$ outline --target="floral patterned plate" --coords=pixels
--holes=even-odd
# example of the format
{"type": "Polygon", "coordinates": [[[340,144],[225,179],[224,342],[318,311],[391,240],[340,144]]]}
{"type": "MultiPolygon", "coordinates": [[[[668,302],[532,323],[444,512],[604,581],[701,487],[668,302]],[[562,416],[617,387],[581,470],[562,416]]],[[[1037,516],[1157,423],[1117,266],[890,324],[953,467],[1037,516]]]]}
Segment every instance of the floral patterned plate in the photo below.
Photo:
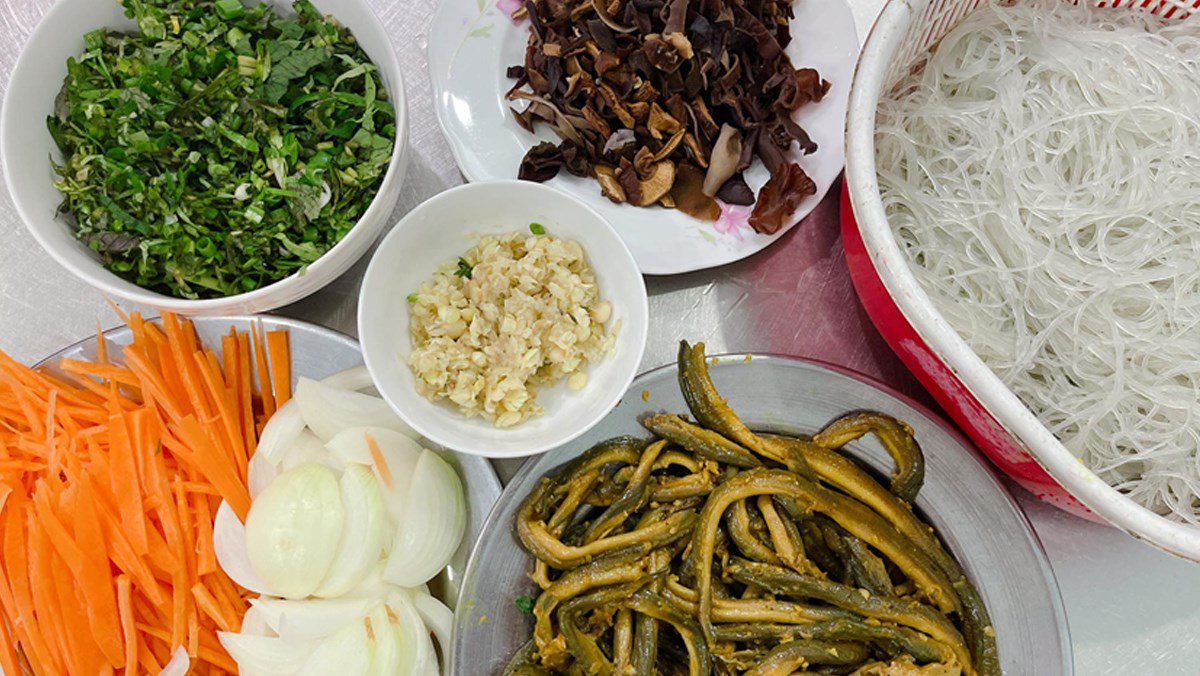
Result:
{"type": "MultiPolygon", "coordinates": [[[[747,223],[750,207],[727,206],[717,222],[704,222],[677,211],[656,207],[644,208],[615,204],[602,196],[596,182],[562,173],[548,184],[571,194],[598,210],[622,236],[644,274],[676,274],[727,264],[762,250],[812,211],[841,172],[844,162],[844,122],[850,83],[859,48],[853,16],[845,0],[796,0],[792,41],[786,50],[796,67],[814,67],[833,86],[822,102],[801,107],[794,118],[820,147],[808,157],[795,150],[791,156],[817,184],[817,194],[802,201],[788,224],[773,236],[756,234],[747,223]]],[[[556,140],[550,130],[542,128],[537,136],[522,129],[513,118],[503,96],[513,83],[504,75],[508,66],[522,63],[529,30],[528,21],[513,21],[510,14],[520,7],[520,0],[443,0],[434,18],[429,38],[429,59],[437,114],[461,170],[469,181],[515,178],[520,160],[528,149],[542,140],[556,140]]],[[[766,169],[758,162],[745,173],[748,182],[756,191],[768,178],[766,169]]]]}

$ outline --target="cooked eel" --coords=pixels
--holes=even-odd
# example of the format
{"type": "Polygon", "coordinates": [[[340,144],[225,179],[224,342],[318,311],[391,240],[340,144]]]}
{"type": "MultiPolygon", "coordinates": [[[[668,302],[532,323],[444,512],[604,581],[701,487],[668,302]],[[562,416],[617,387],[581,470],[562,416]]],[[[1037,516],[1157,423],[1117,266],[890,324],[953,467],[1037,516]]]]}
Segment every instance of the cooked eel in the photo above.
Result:
{"type": "Polygon", "coordinates": [[[889,663],[940,666],[948,673],[987,676],[1001,674],[993,629],[981,598],[964,571],[913,506],[924,480],[924,457],[909,425],[882,413],[852,411],[807,438],[751,430],[715,388],[702,346],[683,343],[679,353],[679,382],[692,417],[662,413],[645,416],[642,423],[656,438],[620,437],[602,442],[539,482],[519,509],[515,531],[535,560],[532,578],[542,588],[535,602],[533,637],[508,664],[505,674],[788,674],[797,672],[848,673],[889,663]],[[843,448],[868,434],[874,435],[895,462],[889,482],[881,484],[843,448]]]}

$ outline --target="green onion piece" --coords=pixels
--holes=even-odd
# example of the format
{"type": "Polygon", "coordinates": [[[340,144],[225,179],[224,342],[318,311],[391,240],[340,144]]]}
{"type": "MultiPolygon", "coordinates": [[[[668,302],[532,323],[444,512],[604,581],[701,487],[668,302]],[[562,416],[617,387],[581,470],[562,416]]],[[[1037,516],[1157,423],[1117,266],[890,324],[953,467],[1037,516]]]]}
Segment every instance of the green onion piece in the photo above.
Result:
{"type": "Polygon", "coordinates": [[[105,30],[103,29],[98,29],[89,32],[84,35],[84,42],[87,50],[94,50],[101,49],[103,45],[105,30]]]}
{"type": "Polygon", "coordinates": [[[534,599],[527,595],[517,596],[514,602],[515,604],[520,611],[525,614],[532,614],[534,603],[534,599]]]}
{"type": "Polygon", "coordinates": [[[460,257],[458,260],[458,269],[453,273],[457,276],[469,279],[472,279],[473,270],[472,266],[464,259],[460,257]]]}
{"type": "Polygon", "coordinates": [[[536,235],[542,235],[546,233],[544,226],[541,224],[536,222],[532,222],[529,227],[531,232],[536,235]]]}
{"type": "Polygon", "coordinates": [[[408,303],[413,303],[417,302],[419,296],[415,293],[411,293],[407,295],[407,299],[408,303]]]}
{"type": "Polygon", "coordinates": [[[239,0],[216,0],[215,5],[215,9],[218,16],[223,19],[228,20],[236,19],[244,13],[245,9],[239,0]]]}

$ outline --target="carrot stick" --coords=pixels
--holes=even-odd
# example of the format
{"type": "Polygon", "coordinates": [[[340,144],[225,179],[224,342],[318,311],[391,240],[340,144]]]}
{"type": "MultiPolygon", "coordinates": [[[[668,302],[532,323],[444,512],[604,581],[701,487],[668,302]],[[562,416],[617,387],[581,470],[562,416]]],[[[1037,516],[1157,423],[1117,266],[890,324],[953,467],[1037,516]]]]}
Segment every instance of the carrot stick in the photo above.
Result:
{"type": "Polygon", "coordinates": [[[193,606],[187,616],[187,654],[193,659],[197,658],[199,654],[199,638],[200,634],[199,619],[193,606]]]}
{"type": "Polygon", "coordinates": [[[181,420],[175,430],[183,443],[176,443],[168,438],[164,442],[168,449],[186,464],[195,468],[217,489],[243,522],[249,510],[249,495],[245,485],[227,463],[223,463],[213,445],[207,440],[199,422],[191,415],[181,420]]]}
{"type": "Polygon", "coordinates": [[[156,674],[161,672],[165,663],[159,662],[155,655],[151,652],[151,647],[145,641],[138,644],[138,661],[146,666],[145,671],[151,674],[156,674]]]}
{"type": "Polygon", "coordinates": [[[288,336],[288,332],[281,330],[266,331],[266,345],[268,354],[270,358],[270,369],[273,392],[276,405],[281,406],[291,398],[291,374],[290,369],[291,363],[288,336]]]}
{"type": "Polygon", "coordinates": [[[141,499],[141,491],[132,487],[144,480],[137,468],[138,463],[125,417],[114,417],[109,419],[109,456],[112,460],[112,479],[111,484],[114,495],[119,499],[119,510],[125,531],[129,536],[129,541],[139,554],[147,553],[148,548],[144,508],[141,499]]]}
{"type": "Polygon", "coordinates": [[[243,447],[244,439],[238,425],[236,404],[230,397],[212,354],[195,353],[194,357],[209,395],[213,400],[225,434],[224,441],[226,442],[229,458],[236,466],[240,477],[245,478],[247,453],[243,447]]]}
{"type": "Polygon", "coordinates": [[[376,465],[379,470],[381,479],[388,488],[393,487],[393,478],[389,467],[385,459],[377,442],[372,435],[366,433],[365,437],[369,450],[376,465]]]}
{"type": "Polygon", "coordinates": [[[263,420],[270,418],[277,410],[272,388],[267,357],[265,350],[265,339],[262,334],[261,322],[255,322],[252,326],[252,330],[254,353],[254,363],[257,373],[263,409],[263,420]]]}
{"type": "Polygon", "coordinates": [[[192,502],[196,525],[196,573],[198,577],[215,572],[218,568],[214,549],[213,536],[213,519],[207,495],[193,492],[187,492],[187,488],[181,483],[176,484],[179,490],[186,492],[192,502]]]}
{"type": "MultiPolygon", "coordinates": [[[[214,639],[210,641],[200,641],[197,658],[233,673],[237,673],[237,665],[219,649],[219,644],[214,639]]],[[[141,632],[151,637],[164,641],[168,640],[166,632],[160,628],[139,622],[138,628],[141,632]]]]}
{"type": "Polygon", "coordinates": [[[258,429],[253,410],[253,377],[251,367],[251,353],[249,337],[244,333],[237,334],[239,371],[240,373],[239,388],[242,394],[242,420],[248,455],[253,453],[257,445],[258,429]]]}
{"type": "Polygon", "coordinates": [[[0,668],[6,674],[21,674],[16,651],[16,647],[9,629],[8,620],[0,621],[0,668]]]}
{"type": "Polygon", "coordinates": [[[95,501],[89,476],[85,473],[77,483],[78,493],[73,503],[75,533],[80,547],[86,559],[84,566],[75,576],[85,601],[85,609],[92,636],[109,664],[118,668],[124,666],[124,655],[115,592],[108,565],[108,554],[100,524],[93,507],[95,501]]]}
{"type": "Polygon", "coordinates": [[[132,599],[132,584],[129,575],[119,575],[117,579],[117,589],[118,607],[122,629],[125,652],[125,666],[127,674],[136,674],[137,670],[139,650],[138,634],[134,623],[132,599]]]}
{"type": "Polygon", "coordinates": [[[237,619],[228,615],[222,609],[216,598],[212,594],[202,583],[197,583],[191,590],[197,606],[202,611],[213,620],[221,631],[238,631],[237,619]]]}
{"type": "MultiPolygon", "coordinates": [[[[46,640],[52,651],[52,661],[47,661],[47,670],[62,673],[69,667],[70,649],[67,643],[56,596],[50,587],[53,577],[51,559],[51,547],[44,532],[33,523],[33,516],[29,513],[30,522],[27,529],[29,550],[28,580],[35,606],[40,609],[36,615],[39,624],[45,633],[46,640]]],[[[34,616],[31,608],[30,618],[34,616]]]]}

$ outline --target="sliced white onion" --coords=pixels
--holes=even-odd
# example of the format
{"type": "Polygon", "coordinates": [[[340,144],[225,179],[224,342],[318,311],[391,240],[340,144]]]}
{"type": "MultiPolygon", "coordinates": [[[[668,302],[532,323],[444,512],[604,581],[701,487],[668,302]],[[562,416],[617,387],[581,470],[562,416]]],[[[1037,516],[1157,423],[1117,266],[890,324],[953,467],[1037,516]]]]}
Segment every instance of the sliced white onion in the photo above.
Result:
{"type": "Polygon", "coordinates": [[[279,596],[287,598],[302,598],[311,594],[321,583],[329,569],[337,549],[344,521],[344,514],[338,481],[333,472],[323,465],[308,463],[281,474],[252,502],[245,529],[248,556],[253,569],[279,596]]]}
{"type": "Polygon", "coordinates": [[[406,506],[410,484],[423,449],[415,441],[392,429],[371,426],[344,429],[327,442],[326,449],[347,463],[356,463],[370,466],[379,482],[388,513],[397,525],[406,506]],[[370,450],[367,440],[368,434],[374,439],[387,467],[386,472],[379,466],[370,450]]]}
{"type": "Polygon", "coordinates": [[[409,592],[415,608],[425,624],[435,635],[443,655],[448,654],[451,647],[454,613],[448,606],[428,593],[417,589],[413,589],[409,592]]]}
{"type": "Polygon", "coordinates": [[[405,587],[413,587],[428,581],[446,566],[462,540],[466,524],[466,505],[461,482],[457,473],[447,462],[431,451],[424,450],[414,471],[406,506],[394,540],[384,573],[384,580],[405,587]]]}
{"type": "Polygon", "coordinates": [[[345,463],[338,457],[329,452],[320,438],[306,428],[298,436],[290,447],[282,455],[280,463],[280,471],[287,471],[301,464],[308,462],[326,465],[339,472],[345,468],[345,463]]]}
{"type": "Polygon", "coordinates": [[[371,426],[386,427],[411,437],[416,435],[390,408],[383,399],[350,390],[340,389],[302,377],[296,388],[294,400],[298,404],[304,421],[317,436],[327,442],[341,430],[352,427],[371,426]]]}
{"type": "Polygon", "coordinates": [[[249,493],[252,500],[256,499],[279,474],[278,466],[269,461],[266,455],[256,454],[249,459],[247,473],[247,481],[249,493]]]}
{"type": "Polygon", "coordinates": [[[351,599],[315,599],[295,600],[258,598],[250,601],[252,608],[260,613],[267,626],[279,636],[287,640],[310,641],[331,635],[349,623],[361,619],[381,603],[378,599],[365,598],[351,599]]]}
{"type": "Polygon", "coordinates": [[[375,655],[368,672],[372,676],[394,676],[402,672],[405,662],[408,657],[403,651],[402,638],[396,624],[389,615],[389,610],[381,604],[368,618],[375,641],[375,655]]]}
{"type": "Polygon", "coordinates": [[[384,535],[387,521],[379,482],[368,468],[362,465],[349,464],[340,479],[341,497],[344,514],[344,523],[336,554],[327,574],[313,594],[318,597],[329,598],[340,596],[351,590],[363,580],[370,571],[378,565],[383,549],[384,535]]]}
{"type": "Polygon", "coordinates": [[[435,676],[439,673],[436,652],[429,632],[411,601],[407,592],[403,590],[398,590],[389,596],[387,604],[396,620],[396,627],[401,643],[401,652],[406,658],[397,674],[419,676],[435,676]]]}
{"type": "Polygon", "coordinates": [[[251,606],[248,608],[243,616],[239,633],[243,634],[272,637],[278,636],[277,634],[270,626],[267,621],[266,614],[255,605],[255,602],[275,600],[270,597],[261,596],[256,599],[251,599],[251,606]]]}
{"type": "Polygon", "coordinates": [[[190,658],[185,648],[181,646],[174,651],[170,660],[164,665],[163,669],[159,672],[159,676],[187,676],[189,670],[191,665],[190,658]]]}
{"type": "Polygon", "coordinates": [[[347,624],[320,642],[297,673],[300,676],[365,676],[374,658],[375,650],[375,642],[368,632],[365,619],[361,618],[347,624]]]}
{"type": "Polygon", "coordinates": [[[321,383],[338,389],[354,391],[360,391],[375,387],[373,381],[365,365],[360,365],[329,376],[321,380],[321,383]]]}
{"type": "Polygon", "coordinates": [[[290,447],[303,430],[305,425],[305,420],[302,416],[299,404],[294,399],[288,401],[273,414],[264,426],[254,457],[262,457],[271,464],[278,466],[283,453],[290,447]]]}
{"type": "Polygon", "coordinates": [[[274,589],[260,577],[251,564],[248,552],[246,529],[233,510],[226,502],[222,501],[215,516],[213,531],[214,549],[219,565],[232,581],[249,591],[264,595],[275,595],[274,589]]]}
{"type": "Polygon", "coordinates": [[[398,588],[386,582],[382,578],[385,562],[381,562],[368,572],[359,584],[347,592],[344,596],[348,598],[385,598],[398,588]]]}
{"type": "Polygon", "coordinates": [[[240,674],[286,676],[297,673],[313,651],[311,644],[303,642],[291,641],[276,637],[269,637],[241,634],[230,632],[217,632],[218,638],[221,644],[237,664],[240,674]]]}

